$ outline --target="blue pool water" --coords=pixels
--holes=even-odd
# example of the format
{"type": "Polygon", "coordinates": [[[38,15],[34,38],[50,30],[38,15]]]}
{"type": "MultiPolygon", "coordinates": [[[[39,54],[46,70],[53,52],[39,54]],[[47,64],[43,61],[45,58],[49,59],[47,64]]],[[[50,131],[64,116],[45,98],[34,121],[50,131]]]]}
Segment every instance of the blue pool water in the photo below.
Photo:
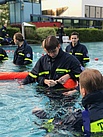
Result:
{"type": "MultiPolygon", "coordinates": [[[[56,114],[56,112],[64,111],[62,107],[64,102],[57,99],[53,100],[48,97],[44,94],[36,91],[36,85],[35,83],[26,85],[21,88],[20,88],[17,80],[11,80],[7,81],[0,81],[0,137],[52,137],[66,137],[73,136],[72,132],[70,131],[57,131],[54,133],[49,133],[48,135],[44,129],[40,129],[40,126],[42,122],[43,121],[39,119],[34,115],[32,115],[32,112],[33,108],[38,107],[42,108],[46,110],[50,113],[51,117],[56,114]]],[[[33,49],[34,60],[32,65],[25,67],[21,67],[15,66],[12,62],[14,50],[15,50],[16,46],[8,46],[2,47],[6,50],[9,57],[9,60],[5,61],[4,63],[0,64],[0,71],[8,72],[15,71],[30,71],[38,59],[38,58],[44,54],[44,52],[40,45],[31,45],[33,49]]],[[[103,44],[102,42],[99,42],[95,43],[85,43],[88,49],[90,58],[91,59],[87,66],[89,68],[95,68],[99,70],[103,73],[103,44]],[[95,61],[95,58],[98,58],[98,61],[95,61]]],[[[68,109],[72,111],[76,108],[76,109],[81,108],[81,97],[78,98],[79,95],[74,96],[74,97],[67,100],[67,105],[68,109]]],[[[61,45],[64,50],[68,44],[66,43],[62,45],[61,45]]]]}

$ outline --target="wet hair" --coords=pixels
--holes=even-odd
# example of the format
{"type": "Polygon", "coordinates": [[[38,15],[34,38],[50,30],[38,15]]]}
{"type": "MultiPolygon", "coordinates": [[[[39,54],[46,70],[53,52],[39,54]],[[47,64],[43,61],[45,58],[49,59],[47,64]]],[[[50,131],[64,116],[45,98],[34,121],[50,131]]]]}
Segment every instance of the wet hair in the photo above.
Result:
{"type": "Polygon", "coordinates": [[[103,76],[102,75],[98,70],[94,69],[86,69],[80,74],[79,81],[79,82],[81,86],[81,88],[84,88],[87,92],[88,93],[89,93],[101,90],[103,89],[103,76]]]}
{"type": "Polygon", "coordinates": [[[59,43],[59,42],[55,36],[49,36],[45,39],[44,40],[42,43],[42,47],[46,49],[47,51],[51,51],[57,48],[55,47],[58,47],[59,43]]]}
{"type": "Polygon", "coordinates": [[[15,33],[14,35],[16,40],[20,41],[20,42],[24,41],[23,37],[21,33],[15,33]]]}
{"type": "Polygon", "coordinates": [[[71,37],[73,35],[77,35],[78,39],[79,37],[79,33],[75,31],[71,33],[71,37]]]}

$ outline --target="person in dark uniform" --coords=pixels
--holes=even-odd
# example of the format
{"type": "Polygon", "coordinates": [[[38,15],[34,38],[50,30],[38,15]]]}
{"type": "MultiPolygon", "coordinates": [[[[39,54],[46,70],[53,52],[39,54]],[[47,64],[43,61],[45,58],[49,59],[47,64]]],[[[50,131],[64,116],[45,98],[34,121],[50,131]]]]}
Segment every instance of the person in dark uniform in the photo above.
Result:
{"type": "Polygon", "coordinates": [[[2,35],[3,38],[8,37],[7,28],[7,24],[5,23],[2,27],[1,29],[2,35]]]}
{"type": "Polygon", "coordinates": [[[65,51],[73,55],[79,60],[83,67],[85,67],[87,62],[91,61],[90,60],[88,53],[88,51],[85,45],[81,44],[79,41],[79,33],[76,32],[72,32],[71,35],[71,43],[66,47],[65,51]]]}
{"type": "Polygon", "coordinates": [[[39,59],[36,64],[32,70],[28,75],[22,82],[22,84],[26,84],[36,82],[38,82],[39,85],[49,87],[55,87],[59,88],[64,86],[63,85],[67,80],[68,79],[73,79],[75,81],[79,79],[79,76],[81,72],[81,65],[79,61],[76,58],[69,54],[63,51],[60,46],[59,42],[56,38],[55,36],[49,36],[42,42],[42,46],[46,54],[39,59]]]}
{"type": "Polygon", "coordinates": [[[18,46],[14,53],[14,57],[13,62],[15,65],[27,65],[32,63],[33,58],[33,54],[32,49],[28,44],[23,38],[22,34],[20,33],[15,33],[13,37],[14,43],[18,46]]]}
{"type": "Polygon", "coordinates": [[[44,128],[49,132],[56,128],[59,129],[65,130],[69,130],[70,132],[70,129],[74,131],[74,130],[78,132],[83,133],[86,137],[90,137],[90,134],[95,133],[93,137],[94,137],[96,133],[102,133],[101,137],[102,135],[103,137],[103,77],[101,73],[98,70],[94,69],[85,69],[80,75],[79,79],[80,87],[80,91],[82,98],[82,104],[84,108],[83,112],[81,109],[80,109],[71,113],[69,112],[63,117],[62,118],[54,116],[55,117],[50,116],[51,114],[49,114],[45,111],[39,108],[34,108],[32,111],[32,113],[36,115],[38,117],[44,120],[44,119],[49,121],[43,123],[42,128],[44,128]],[[49,117],[52,118],[48,120],[49,117]]]}
{"type": "Polygon", "coordinates": [[[8,44],[12,43],[12,39],[10,38],[8,33],[7,32],[7,23],[5,23],[0,30],[0,40],[1,44],[8,44]]]}
{"type": "Polygon", "coordinates": [[[58,37],[59,35],[59,39],[58,39],[60,43],[64,43],[63,42],[62,36],[64,35],[64,26],[61,22],[61,26],[58,28],[57,33],[58,37]]]}
{"type": "Polygon", "coordinates": [[[0,62],[2,62],[6,60],[8,60],[8,56],[6,52],[3,48],[0,47],[0,62]]]}

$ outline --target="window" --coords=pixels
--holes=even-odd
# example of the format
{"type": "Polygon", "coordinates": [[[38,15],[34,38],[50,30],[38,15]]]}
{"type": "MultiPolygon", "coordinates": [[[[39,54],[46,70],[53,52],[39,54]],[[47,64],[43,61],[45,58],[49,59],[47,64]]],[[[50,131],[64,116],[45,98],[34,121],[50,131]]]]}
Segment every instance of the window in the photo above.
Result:
{"type": "Polygon", "coordinates": [[[90,16],[91,18],[95,18],[95,7],[91,6],[90,7],[90,16]]]}
{"type": "Polygon", "coordinates": [[[90,13],[89,9],[89,6],[86,5],[85,8],[85,17],[89,17],[89,11],[90,13]]]}
{"type": "Polygon", "coordinates": [[[96,7],[96,18],[100,18],[100,7],[96,7]]]}
{"type": "Polygon", "coordinates": [[[24,0],[24,2],[28,2],[35,3],[40,3],[39,0],[24,0]]]}
{"type": "Polygon", "coordinates": [[[77,28],[79,27],[79,20],[73,20],[73,26],[77,28]]]}
{"type": "Polygon", "coordinates": [[[94,27],[94,24],[92,20],[90,21],[89,22],[90,27],[94,27]]]}
{"type": "Polygon", "coordinates": [[[74,24],[80,23],[79,22],[79,20],[74,20],[74,24]]]}
{"type": "Polygon", "coordinates": [[[103,18],[103,8],[101,8],[101,18],[103,18]]]}
{"type": "Polygon", "coordinates": [[[85,20],[80,20],[80,23],[79,24],[81,29],[82,27],[85,28],[87,27],[87,21],[85,20]]]}
{"type": "Polygon", "coordinates": [[[71,27],[71,20],[67,19],[64,19],[64,23],[63,23],[65,27],[68,27],[66,28],[71,27]]]}

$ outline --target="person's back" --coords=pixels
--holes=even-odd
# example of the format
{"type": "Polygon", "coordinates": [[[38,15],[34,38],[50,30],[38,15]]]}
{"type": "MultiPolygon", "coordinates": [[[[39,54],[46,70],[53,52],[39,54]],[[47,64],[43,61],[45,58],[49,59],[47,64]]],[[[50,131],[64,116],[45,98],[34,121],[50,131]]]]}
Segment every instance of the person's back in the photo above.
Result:
{"type": "Polygon", "coordinates": [[[20,33],[15,33],[13,39],[14,39],[14,43],[18,46],[14,53],[13,63],[17,65],[27,65],[32,63],[33,57],[33,53],[32,49],[28,44],[23,38],[22,34],[20,33]]]}
{"type": "Polygon", "coordinates": [[[71,43],[66,47],[65,51],[68,52],[68,53],[73,55],[79,60],[83,67],[85,67],[86,63],[90,61],[89,54],[88,56],[88,51],[85,45],[81,44],[79,41],[79,34],[76,32],[72,32],[71,35],[71,43]]]}

